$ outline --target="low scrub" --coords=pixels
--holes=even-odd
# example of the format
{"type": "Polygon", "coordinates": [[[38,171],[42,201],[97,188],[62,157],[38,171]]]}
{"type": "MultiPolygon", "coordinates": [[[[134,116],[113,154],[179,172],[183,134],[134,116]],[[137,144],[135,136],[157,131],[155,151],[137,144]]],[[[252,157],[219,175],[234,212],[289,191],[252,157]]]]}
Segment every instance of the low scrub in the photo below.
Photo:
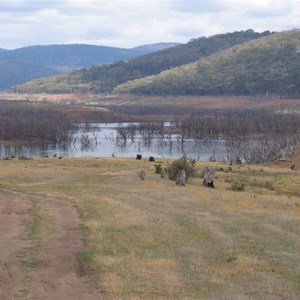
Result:
{"type": "Polygon", "coordinates": [[[244,191],[245,188],[245,184],[241,182],[234,180],[233,180],[231,184],[231,190],[236,191],[244,191]]]}
{"type": "Polygon", "coordinates": [[[190,179],[191,177],[195,176],[196,172],[196,161],[188,158],[188,157],[184,155],[183,157],[172,162],[172,164],[168,167],[166,168],[166,172],[168,175],[169,179],[174,180],[176,180],[179,170],[185,170],[186,176],[186,180],[190,179]]]}

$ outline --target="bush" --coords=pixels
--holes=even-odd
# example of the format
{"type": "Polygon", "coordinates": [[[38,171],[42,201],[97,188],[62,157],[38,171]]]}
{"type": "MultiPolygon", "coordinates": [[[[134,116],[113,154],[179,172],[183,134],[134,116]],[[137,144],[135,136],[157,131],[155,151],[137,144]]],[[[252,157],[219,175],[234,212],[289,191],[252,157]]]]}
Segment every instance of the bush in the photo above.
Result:
{"type": "Polygon", "coordinates": [[[231,190],[236,191],[244,191],[245,185],[245,184],[234,180],[233,182],[232,180],[231,186],[231,190]]]}
{"type": "Polygon", "coordinates": [[[184,156],[179,159],[175,160],[170,166],[166,168],[166,172],[168,175],[169,179],[174,180],[178,179],[177,178],[177,175],[179,170],[185,170],[186,174],[186,181],[188,181],[188,179],[194,176],[195,176],[196,170],[195,165],[196,167],[196,161],[188,158],[187,157],[185,154],[184,156]]]}
{"type": "Polygon", "coordinates": [[[272,191],[275,190],[275,189],[272,183],[270,182],[265,182],[264,187],[264,188],[268,189],[272,191]]]}
{"type": "Polygon", "coordinates": [[[156,164],[154,165],[156,174],[161,174],[162,172],[162,168],[161,164],[156,164]]]}
{"type": "Polygon", "coordinates": [[[140,170],[142,171],[138,172],[138,175],[141,180],[144,180],[146,175],[146,172],[144,170],[140,170]]]}

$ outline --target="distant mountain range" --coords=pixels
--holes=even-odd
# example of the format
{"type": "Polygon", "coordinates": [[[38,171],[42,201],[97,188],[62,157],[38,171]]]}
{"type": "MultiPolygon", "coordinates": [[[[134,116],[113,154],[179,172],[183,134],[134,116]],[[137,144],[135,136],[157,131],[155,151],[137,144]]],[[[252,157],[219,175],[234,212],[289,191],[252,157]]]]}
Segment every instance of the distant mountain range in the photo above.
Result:
{"type": "Polygon", "coordinates": [[[178,45],[178,43],[160,43],[156,44],[146,45],[128,49],[112,47],[79,44],[67,45],[32,46],[20,48],[13,50],[8,50],[0,48],[0,90],[17,84],[21,84],[36,78],[47,77],[86,67],[97,66],[112,63],[121,60],[128,60],[138,56],[146,54],[178,45]]]}
{"type": "Polygon", "coordinates": [[[222,53],[231,48],[237,45],[241,45],[253,40],[258,40],[265,37],[274,35],[274,32],[267,31],[260,33],[249,30],[216,35],[209,37],[202,37],[194,39],[187,43],[178,45],[174,47],[137,57],[130,60],[116,62],[111,64],[82,69],[66,74],[48,78],[34,80],[23,85],[14,87],[13,90],[17,92],[26,92],[33,93],[37,92],[56,93],[83,92],[112,93],[112,91],[122,93],[155,94],[198,94],[199,87],[197,91],[192,91],[190,87],[193,83],[192,73],[186,70],[186,76],[181,76],[179,81],[176,80],[177,74],[182,66],[199,61],[204,60],[208,57],[222,53]],[[169,77],[164,89],[159,90],[164,84],[165,77],[159,77],[165,73],[171,72],[172,76],[169,77]],[[136,88],[135,83],[139,86],[146,85],[148,81],[149,87],[136,88]],[[151,85],[156,77],[163,79],[155,81],[155,88],[151,85]],[[173,83],[178,86],[178,88],[174,87],[173,83]]]}

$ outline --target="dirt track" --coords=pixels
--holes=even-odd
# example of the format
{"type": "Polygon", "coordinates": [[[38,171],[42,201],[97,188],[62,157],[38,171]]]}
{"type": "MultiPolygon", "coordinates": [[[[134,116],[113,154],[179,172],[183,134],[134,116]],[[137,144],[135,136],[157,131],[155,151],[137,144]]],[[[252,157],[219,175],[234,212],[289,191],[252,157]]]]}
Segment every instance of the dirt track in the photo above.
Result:
{"type": "Polygon", "coordinates": [[[32,206],[32,202],[21,195],[0,190],[0,299],[40,299],[71,300],[82,299],[86,300],[95,299],[102,299],[101,295],[92,290],[89,284],[84,282],[84,277],[79,276],[79,268],[76,255],[82,248],[81,238],[83,233],[79,230],[79,220],[74,207],[70,202],[53,199],[41,200],[38,201],[47,201],[47,211],[53,223],[55,230],[52,234],[44,239],[37,241],[26,238],[26,229],[25,222],[31,220],[30,210],[32,206]],[[36,265],[27,269],[24,263],[28,258],[26,253],[31,250],[31,255],[33,254],[32,250],[37,243],[41,243],[43,251],[38,251],[34,260],[36,265]]]}

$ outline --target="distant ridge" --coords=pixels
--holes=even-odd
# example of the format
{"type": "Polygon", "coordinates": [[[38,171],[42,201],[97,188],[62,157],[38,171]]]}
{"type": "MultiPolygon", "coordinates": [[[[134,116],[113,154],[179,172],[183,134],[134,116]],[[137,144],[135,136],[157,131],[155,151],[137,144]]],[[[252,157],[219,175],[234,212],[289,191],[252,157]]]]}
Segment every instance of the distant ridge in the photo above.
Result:
{"type": "Polygon", "coordinates": [[[38,67],[34,65],[23,62],[18,62],[4,59],[0,59],[0,85],[2,89],[8,88],[12,85],[15,85],[21,82],[26,82],[26,81],[38,78],[52,76],[57,74],[57,72],[49,68],[45,67],[38,67]]]}
{"type": "Polygon", "coordinates": [[[159,43],[157,44],[140,46],[129,49],[104,46],[100,46],[80,44],[63,45],[31,46],[10,50],[0,49],[0,59],[1,63],[0,76],[3,79],[0,83],[0,89],[4,89],[16,84],[20,84],[33,79],[55,75],[62,73],[69,72],[75,69],[113,63],[119,60],[127,60],[137,56],[142,55],[177,45],[177,43],[159,43]]]}
{"type": "MultiPolygon", "coordinates": [[[[110,93],[120,84],[151,75],[156,75],[164,71],[172,69],[179,66],[193,62],[210,55],[229,48],[238,44],[242,44],[248,41],[273,34],[270,30],[262,33],[254,32],[251,28],[249,30],[216,35],[209,37],[203,37],[191,40],[190,42],[138,57],[130,60],[120,61],[107,65],[96,67],[86,68],[66,75],[62,75],[46,79],[41,79],[29,82],[21,86],[14,87],[13,90],[17,92],[28,92],[32,93],[37,92],[55,93],[86,92],[110,93]]],[[[128,92],[136,92],[134,91],[128,89],[128,92]]]]}
{"type": "Polygon", "coordinates": [[[97,65],[109,64],[116,61],[125,59],[126,60],[134,57],[138,55],[142,55],[177,45],[176,43],[158,43],[160,44],[146,45],[128,49],[105,46],[101,46],[82,44],[56,45],[39,46],[31,46],[20,48],[13,50],[7,50],[0,54],[0,58],[29,63],[39,66],[48,67],[52,69],[60,71],[65,70],[72,71],[70,70],[97,65]]]}
{"type": "Polygon", "coordinates": [[[130,49],[131,52],[135,54],[135,56],[140,55],[146,55],[146,54],[155,52],[159,51],[180,45],[179,43],[169,42],[165,42],[163,43],[157,43],[153,44],[143,45],[136,47],[130,49]]]}

